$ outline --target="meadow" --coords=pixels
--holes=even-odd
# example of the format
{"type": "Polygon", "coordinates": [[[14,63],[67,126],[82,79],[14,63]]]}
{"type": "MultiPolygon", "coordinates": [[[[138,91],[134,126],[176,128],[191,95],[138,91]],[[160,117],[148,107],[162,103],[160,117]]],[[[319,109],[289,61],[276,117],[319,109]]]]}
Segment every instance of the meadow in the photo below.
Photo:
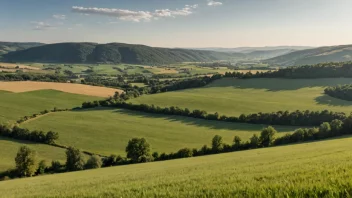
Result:
{"type": "MultiPolygon", "coordinates": [[[[164,152],[176,152],[182,148],[201,148],[205,143],[210,147],[211,139],[216,135],[221,135],[226,143],[231,143],[235,135],[239,136],[246,142],[254,133],[258,134],[266,125],[257,125],[233,123],[203,120],[177,116],[170,116],[150,114],[133,111],[118,109],[103,109],[62,112],[52,113],[27,122],[20,125],[24,128],[42,130],[46,131],[51,130],[55,131],[59,133],[59,138],[57,142],[62,145],[73,146],[88,151],[104,155],[117,154],[125,155],[125,149],[129,140],[135,137],[144,137],[150,142],[153,151],[164,152]]],[[[295,127],[282,127],[277,126],[276,128],[280,133],[279,135],[294,131],[295,127]]]]}
{"type": "Polygon", "coordinates": [[[54,107],[61,108],[69,108],[78,107],[82,105],[82,101],[90,101],[99,99],[103,99],[100,97],[90,96],[75,94],[67,93],[59,91],[53,90],[39,90],[29,92],[17,93],[2,91],[0,91],[0,123],[13,123],[20,118],[24,116],[28,116],[33,114],[38,113],[46,109],[49,110],[53,109],[54,107]]]}
{"type": "Polygon", "coordinates": [[[115,167],[68,173],[13,180],[0,182],[0,197],[10,198],[15,197],[349,197],[352,193],[352,163],[351,159],[352,137],[345,138],[316,142],[253,150],[200,157],[115,167]]]}
{"type": "Polygon", "coordinates": [[[55,147],[43,144],[38,144],[30,142],[25,141],[21,141],[13,139],[3,138],[5,137],[0,137],[0,146],[1,144],[0,154],[1,158],[0,163],[0,172],[15,168],[15,160],[14,160],[17,152],[20,147],[21,146],[25,145],[37,151],[39,161],[40,160],[46,160],[49,166],[52,160],[58,160],[62,162],[66,161],[65,160],[65,150],[60,148],[55,147]]]}
{"type": "Polygon", "coordinates": [[[183,90],[151,95],[146,95],[130,100],[130,102],[140,104],[152,104],[163,107],[177,106],[183,108],[206,110],[209,114],[217,112],[228,116],[238,116],[242,114],[246,114],[262,112],[290,111],[301,110],[328,110],[348,113],[352,111],[352,102],[342,100],[330,97],[324,94],[325,87],[351,83],[352,79],[348,78],[333,78],[311,79],[272,79],[268,78],[254,79],[242,79],[224,78],[201,88],[183,90]]]}
{"type": "Polygon", "coordinates": [[[22,92],[26,92],[40,90],[55,90],[69,93],[101,97],[107,97],[112,96],[116,93],[114,92],[118,92],[122,93],[123,91],[122,90],[104,87],[93,86],[81,84],[65,83],[43,82],[25,81],[22,81],[18,82],[0,82],[0,90],[8,91],[18,93],[22,92]]]}

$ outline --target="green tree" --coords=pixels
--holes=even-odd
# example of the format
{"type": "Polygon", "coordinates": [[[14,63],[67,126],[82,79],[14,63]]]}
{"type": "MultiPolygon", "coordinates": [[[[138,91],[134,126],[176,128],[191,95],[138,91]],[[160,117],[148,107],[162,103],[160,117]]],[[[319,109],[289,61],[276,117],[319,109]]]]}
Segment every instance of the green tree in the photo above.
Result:
{"type": "Polygon", "coordinates": [[[260,141],[262,146],[267,147],[272,145],[275,140],[275,136],[277,132],[272,126],[270,126],[268,127],[263,129],[260,136],[260,141]]]}
{"type": "Polygon", "coordinates": [[[52,161],[51,166],[51,168],[49,168],[55,172],[59,172],[61,168],[61,163],[58,161],[52,161]]]}
{"type": "Polygon", "coordinates": [[[254,134],[250,139],[250,144],[252,148],[258,148],[258,147],[260,144],[260,140],[258,136],[259,135],[254,134]]]}
{"type": "Polygon", "coordinates": [[[96,155],[92,155],[87,161],[86,165],[84,166],[88,169],[94,169],[101,168],[102,164],[102,161],[100,157],[96,155]]]}
{"type": "Polygon", "coordinates": [[[142,162],[139,160],[143,160],[145,158],[139,158],[143,156],[145,157],[148,156],[152,155],[150,154],[151,150],[150,145],[146,140],[145,138],[134,138],[130,140],[129,140],[128,144],[126,148],[127,157],[131,159],[133,163],[134,162],[142,162]]]}
{"type": "Polygon", "coordinates": [[[66,168],[68,171],[72,171],[83,170],[84,168],[85,162],[83,154],[80,151],[80,150],[73,147],[69,147],[66,151],[66,168]]]}
{"type": "Polygon", "coordinates": [[[193,156],[193,152],[192,149],[186,148],[182,148],[184,149],[180,149],[177,153],[178,157],[182,158],[186,158],[191,157],[193,156]]]}
{"type": "Polygon", "coordinates": [[[55,143],[55,139],[56,141],[59,137],[58,133],[56,132],[49,131],[46,135],[46,143],[50,144],[54,144],[55,143]]]}
{"type": "Polygon", "coordinates": [[[17,153],[15,160],[16,166],[17,171],[20,176],[30,177],[34,175],[36,173],[38,166],[37,159],[37,155],[36,151],[33,150],[26,146],[22,146],[17,153]]]}
{"type": "Polygon", "coordinates": [[[220,152],[223,148],[223,140],[221,136],[217,135],[215,135],[212,140],[212,150],[215,152],[220,152]]]}
{"type": "Polygon", "coordinates": [[[331,134],[331,127],[329,123],[327,122],[322,123],[319,127],[319,137],[321,138],[325,138],[330,136],[331,134]]]}
{"type": "Polygon", "coordinates": [[[234,142],[233,146],[235,147],[233,148],[239,148],[241,145],[241,141],[242,141],[240,137],[239,136],[235,136],[233,142],[234,142]]]}
{"type": "Polygon", "coordinates": [[[39,162],[37,173],[40,174],[44,174],[47,168],[47,165],[45,160],[43,160],[39,162]]]}
{"type": "Polygon", "coordinates": [[[331,127],[331,131],[336,134],[340,134],[343,127],[343,122],[340,120],[336,119],[332,121],[331,121],[330,125],[331,127]]]}

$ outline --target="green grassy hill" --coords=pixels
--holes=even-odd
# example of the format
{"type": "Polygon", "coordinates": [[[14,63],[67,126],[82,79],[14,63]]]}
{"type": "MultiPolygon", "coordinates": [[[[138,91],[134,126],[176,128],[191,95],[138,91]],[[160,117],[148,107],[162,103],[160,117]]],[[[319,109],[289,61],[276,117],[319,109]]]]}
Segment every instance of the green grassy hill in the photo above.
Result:
{"type": "Polygon", "coordinates": [[[18,150],[22,145],[25,145],[37,151],[39,160],[46,160],[48,164],[49,166],[51,162],[53,160],[58,160],[64,163],[65,161],[65,150],[60,148],[55,147],[43,144],[39,144],[25,141],[21,141],[13,139],[3,138],[5,137],[0,137],[0,154],[1,158],[0,163],[0,172],[15,168],[15,157],[18,150]]]}
{"type": "Polygon", "coordinates": [[[0,42],[0,56],[4,54],[6,54],[13,51],[22,50],[27,49],[33,47],[44,45],[43,43],[34,43],[29,42],[25,43],[11,42],[0,42]]]}
{"type": "MultiPolygon", "coordinates": [[[[92,110],[52,113],[21,125],[26,128],[42,130],[46,131],[51,130],[58,132],[60,137],[58,143],[63,145],[74,146],[81,149],[105,155],[116,154],[125,155],[125,149],[129,140],[135,137],[144,137],[151,143],[153,151],[164,152],[176,152],[182,148],[200,148],[205,144],[210,145],[212,139],[215,135],[219,135],[223,136],[225,142],[231,143],[235,135],[240,136],[245,141],[255,133],[259,133],[265,125],[257,125],[221,122],[196,119],[177,116],[154,115],[133,111],[114,109],[97,109],[92,110]]],[[[292,127],[276,127],[282,136],[286,132],[291,132],[296,128],[292,127]]]]}
{"type": "Polygon", "coordinates": [[[245,114],[262,112],[266,113],[289,110],[291,111],[300,110],[323,110],[327,109],[332,111],[348,113],[352,111],[352,102],[336,99],[324,94],[324,88],[327,86],[332,86],[340,84],[350,84],[352,79],[346,78],[316,79],[241,79],[226,78],[216,81],[203,88],[191,89],[152,95],[145,95],[141,97],[133,99],[129,102],[136,103],[141,103],[152,104],[165,107],[176,106],[184,108],[205,110],[209,113],[215,113],[224,114],[228,116],[238,116],[243,113],[245,114]]]}
{"type": "Polygon", "coordinates": [[[288,66],[299,65],[306,65],[322,63],[327,62],[339,62],[352,61],[352,45],[344,45],[340,46],[336,46],[322,47],[304,50],[297,51],[287,54],[269,59],[265,60],[265,62],[276,65],[288,66]]]}
{"type": "Polygon", "coordinates": [[[18,93],[14,93],[10,92],[0,91],[0,123],[13,122],[24,116],[28,116],[33,114],[38,113],[46,109],[51,111],[54,107],[61,108],[71,108],[76,107],[81,105],[83,101],[89,101],[101,98],[96,97],[74,94],[67,93],[53,90],[41,90],[37,91],[18,93]]]}
{"type": "Polygon", "coordinates": [[[332,140],[270,148],[184,159],[116,167],[44,176],[0,182],[0,197],[10,198],[15,197],[149,197],[274,197],[349,197],[352,193],[352,163],[351,159],[352,138],[341,138],[332,140]]]}
{"type": "Polygon", "coordinates": [[[176,49],[158,48],[141,45],[136,45],[117,43],[102,44],[90,43],[58,43],[56,44],[50,44],[32,48],[25,50],[9,53],[3,56],[4,61],[17,62],[45,62],[68,63],[118,63],[141,64],[163,64],[181,62],[199,62],[221,60],[240,59],[246,57],[240,53],[231,53],[208,51],[181,49],[176,49]]]}

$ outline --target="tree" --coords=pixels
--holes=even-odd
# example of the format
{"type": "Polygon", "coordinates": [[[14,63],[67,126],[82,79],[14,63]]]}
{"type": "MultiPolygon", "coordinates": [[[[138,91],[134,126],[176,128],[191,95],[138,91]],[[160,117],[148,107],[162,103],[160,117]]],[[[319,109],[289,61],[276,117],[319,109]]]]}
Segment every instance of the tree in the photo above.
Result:
{"type": "Polygon", "coordinates": [[[43,160],[39,162],[37,173],[40,174],[44,174],[47,168],[47,165],[45,160],[43,160]]]}
{"type": "Polygon", "coordinates": [[[258,148],[259,144],[260,146],[260,141],[259,137],[255,134],[250,138],[250,144],[252,148],[258,148]]]}
{"type": "Polygon", "coordinates": [[[50,169],[55,172],[59,172],[61,168],[61,163],[58,161],[52,161],[51,166],[51,168],[50,169]]]}
{"type": "Polygon", "coordinates": [[[46,143],[50,144],[54,144],[55,143],[55,139],[56,141],[59,137],[58,133],[56,132],[49,131],[46,135],[46,143]]]}
{"type": "Polygon", "coordinates": [[[193,155],[193,150],[188,148],[182,148],[184,149],[180,149],[177,153],[178,157],[182,158],[186,158],[194,156],[193,155]]]}
{"type": "Polygon", "coordinates": [[[88,169],[94,169],[101,168],[102,164],[102,161],[100,157],[96,155],[92,155],[87,161],[86,165],[84,166],[88,169]]]}
{"type": "Polygon", "coordinates": [[[37,155],[36,151],[33,150],[26,146],[21,146],[16,156],[15,160],[16,164],[16,168],[20,176],[30,177],[34,175],[36,173],[38,166],[37,159],[37,155]]]}
{"type": "Polygon", "coordinates": [[[234,148],[236,148],[236,149],[240,147],[242,139],[241,141],[241,138],[239,136],[235,136],[233,142],[234,142],[234,146],[233,144],[234,148]]]}
{"type": "Polygon", "coordinates": [[[262,146],[267,147],[272,145],[275,140],[275,136],[277,132],[272,126],[270,126],[268,127],[263,129],[260,136],[260,141],[262,146]]]}
{"type": "Polygon", "coordinates": [[[322,123],[319,127],[319,134],[320,138],[323,138],[330,137],[331,133],[331,127],[329,123],[327,122],[322,123]]]}
{"type": "Polygon", "coordinates": [[[330,124],[331,128],[331,131],[336,134],[340,134],[343,127],[343,122],[341,120],[335,119],[333,121],[332,120],[330,124]]]}
{"type": "Polygon", "coordinates": [[[84,157],[80,151],[80,150],[73,147],[69,147],[66,151],[66,168],[68,171],[72,171],[83,170],[85,164],[84,157]]]}
{"type": "Polygon", "coordinates": [[[221,136],[217,135],[215,135],[212,140],[212,150],[215,152],[220,152],[223,148],[223,140],[221,136]]]}
{"type": "Polygon", "coordinates": [[[145,138],[134,138],[130,140],[129,141],[127,147],[126,146],[127,157],[131,159],[133,163],[134,162],[140,162],[139,159],[142,160],[144,160],[143,159],[139,157],[146,156],[150,156],[151,148],[150,150],[150,145],[146,140],[145,138]]]}

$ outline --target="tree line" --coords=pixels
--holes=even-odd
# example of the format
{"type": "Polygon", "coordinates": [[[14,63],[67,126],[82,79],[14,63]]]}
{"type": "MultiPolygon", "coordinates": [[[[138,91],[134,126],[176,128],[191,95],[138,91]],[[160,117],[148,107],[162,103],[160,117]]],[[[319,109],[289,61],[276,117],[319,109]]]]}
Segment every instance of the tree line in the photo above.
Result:
{"type": "Polygon", "coordinates": [[[244,78],[242,79],[251,78],[329,78],[348,77],[352,77],[352,62],[342,62],[340,63],[323,63],[312,65],[296,66],[284,68],[280,68],[280,69],[276,71],[262,72],[258,72],[254,74],[250,73],[251,72],[246,73],[234,72],[226,72],[224,76],[225,77],[244,78]]]}
{"type": "Polygon", "coordinates": [[[1,73],[0,71],[0,81],[33,81],[52,82],[67,82],[68,80],[65,76],[50,74],[43,74],[25,73],[1,73]]]}
{"type": "Polygon", "coordinates": [[[105,100],[90,102],[85,102],[81,105],[83,109],[88,108],[92,108],[101,106],[104,107],[112,107],[138,111],[149,113],[184,116],[201,119],[221,121],[230,122],[247,123],[256,124],[279,125],[302,126],[312,126],[321,124],[323,122],[329,122],[335,119],[345,120],[346,116],[344,112],[334,112],[326,110],[320,111],[299,111],[299,110],[291,112],[287,111],[281,111],[270,113],[261,113],[247,114],[249,115],[242,114],[238,117],[232,116],[221,115],[217,113],[208,113],[203,110],[194,110],[192,111],[187,108],[183,109],[178,107],[161,107],[153,105],[143,104],[138,104],[126,103],[125,101],[116,99],[109,99],[105,100]]]}
{"type": "Polygon", "coordinates": [[[55,107],[54,109],[50,110],[44,110],[39,113],[36,113],[29,116],[25,116],[20,118],[20,119],[15,122],[18,124],[20,124],[24,122],[37,117],[43,115],[47,114],[51,112],[57,112],[68,111],[71,109],[59,109],[55,107]]]}
{"type": "Polygon", "coordinates": [[[17,126],[12,127],[4,125],[0,125],[0,136],[7,137],[20,140],[24,140],[41,143],[50,144],[55,144],[55,142],[59,137],[58,133],[53,131],[45,132],[36,130],[30,131],[31,130],[21,128],[17,126]]]}
{"type": "Polygon", "coordinates": [[[326,94],[332,97],[344,100],[351,101],[352,101],[352,86],[351,84],[347,84],[345,85],[341,85],[330,87],[328,87],[324,90],[325,94],[326,94]]]}

